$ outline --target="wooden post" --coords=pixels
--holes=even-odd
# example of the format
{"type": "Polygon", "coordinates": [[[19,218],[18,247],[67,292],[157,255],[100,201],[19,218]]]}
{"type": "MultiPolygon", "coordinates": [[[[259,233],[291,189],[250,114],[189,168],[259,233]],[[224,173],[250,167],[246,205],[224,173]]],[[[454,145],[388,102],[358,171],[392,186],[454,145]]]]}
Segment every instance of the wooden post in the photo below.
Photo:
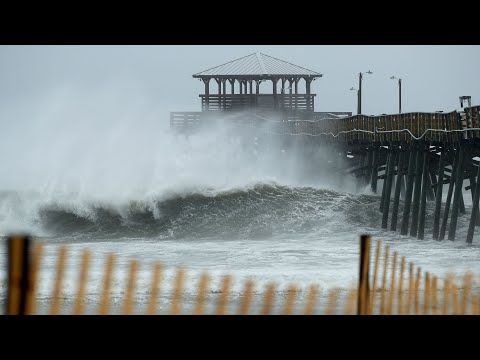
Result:
{"type": "Polygon", "coordinates": [[[238,311],[238,315],[247,315],[250,307],[252,295],[252,292],[254,285],[253,281],[249,279],[250,280],[246,280],[244,287],[242,300],[241,298],[238,311]]]}
{"type": "Polygon", "coordinates": [[[56,270],[54,286],[52,294],[52,297],[50,309],[50,315],[58,315],[60,308],[60,299],[61,291],[63,284],[63,280],[64,270],[66,259],[66,248],[64,245],[59,248],[58,253],[56,266],[56,270]]]}
{"type": "Polygon", "coordinates": [[[397,175],[395,188],[393,208],[392,210],[391,231],[396,231],[397,227],[399,202],[402,179],[404,175],[404,160],[405,156],[404,151],[401,151],[399,155],[399,160],[397,168],[397,175]]]}
{"type": "Polygon", "coordinates": [[[7,238],[8,265],[7,263],[8,285],[7,291],[6,314],[9,315],[26,315],[26,310],[27,294],[29,285],[28,281],[29,267],[29,249],[31,244],[31,240],[29,236],[19,235],[14,235],[7,238]]]}
{"type": "Polygon", "coordinates": [[[378,162],[380,154],[379,149],[374,148],[372,149],[373,153],[373,158],[372,163],[373,163],[371,175],[371,188],[373,193],[377,193],[377,184],[378,178],[377,180],[378,174],[378,162]]]}
{"type": "Polygon", "coordinates": [[[368,314],[369,303],[369,271],[370,249],[370,241],[371,239],[369,235],[362,235],[360,239],[360,258],[359,281],[358,291],[357,310],[357,315],[363,315],[368,314]]]}
{"type": "Polygon", "coordinates": [[[430,175],[428,171],[428,150],[424,151],[423,164],[423,181],[420,202],[419,226],[418,231],[418,239],[424,240],[425,223],[426,211],[426,201],[428,190],[428,179],[430,175]]]}
{"type": "Polygon", "coordinates": [[[436,200],[435,207],[434,217],[433,230],[433,239],[439,240],[439,236],[440,218],[442,199],[443,183],[445,164],[445,153],[446,151],[444,146],[442,146],[442,150],[440,155],[438,175],[437,186],[435,197],[435,202],[436,200]]]}
{"type": "Polygon", "coordinates": [[[458,163],[458,167],[456,173],[454,197],[453,201],[452,212],[449,231],[448,238],[449,240],[454,241],[455,239],[456,229],[458,217],[460,198],[462,195],[463,180],[464,168],[464,160],[465,156],[463,147],[459,143],[458,163]]]}
{"type": "Polygon", "coordinates": [[[479,213],[480,186],[480,166],[478,166],[477,172],[477,176],[473,197],[472,206],[472,210],[467,237],[467,243],[472,244],[477,217],[479,213]]]}
{"type": "Polygon", "coordinates": [[[223,277],[222,282],[221,288],[216,309],[215,312],[216,315],[224,315],[226,311],[226,309],[228,302],[228,297],[230,289],[231,281],[231,276],[227,275],[223,277]]]}
{"type": "MultiPolygon", "coordinates": [[[[469,178],[469,183],[471,191],[472,203],[473,205],[475,189],[476,183],[475,176],[472,174],[469,178]]],[[[480,226],[480,214],[477,213],[477,215],[475,223],[476,226],[480,226]]]]}
{"type": "Polygon", "coordinates": [[[382,225],[382,229],[387,229],[388,222],[388,218],[390,203],[392,183],[393,182],[395,165],[395,160],[398,155],[392,151],[389,155],[388,169],[387,173],[386,184],[385,196],[383,202],[383,212],[382,225]]]}
{"type": "Polygon", "coordinates": [[[446,200],[445,205],[445,209],[444,211],[443,218],[440,230],[439,240],[444,240],[448,218],[450,207],[453,191],[455,182],[454,180],[454,176],[453,176],[456,172],[457,162],[455,158],[454,161],[452,165],[452,170],[449,182],[449,186],[446,200]]]}
{"type": "Polygon", "coordinates": [[[171,315],[176,315],[180,314],[181,309],[181,305],[180,302],[181,302],[184,279],[185,270],[184,269],[180,267],[181,268],[177,268],[174,286],[172,296],[172,300],[171,305],[169,311],[171,315]]]}
{"type": "Polygon", "coordinates": [[[384,212],[385,199],[386,195],[386,189],[387,189],[386,185],[388,173],[389,166],[391,162],[391,159],[390,154],[388,154],[386,160],[384,175],[382,186],[382,192],[380,204],[380,212],[384,212]]]}
{"type": "Polygon", "coordinates": [[[130,315],[133,307],[135,291],[136,283],[136,276],[138,269],[138,260],[132,260],[129,265],[129,269],[128,271],[126,288],[124,302],[123,301],[122,314],[125,315],[130,315]]]}
{"type": "Polygon", "coordinates": [[[282,311],[283,316],[284,315],[291,315],[292,313],[293,305],[297,291],[296,286],[292,284],[290,285],[289,285],[287,289],[287,293],[282,311]]]}
{"type": "Polygon", "coordinates": [[[269,315],[271,312],[274,298],[275,290],[275,285],[274,283],[270,283],[266,285],[263,302],[261,310],[261,315],[269,315]]]}
{"type": "Polygon", "coordinates": [[[108,314],[109,307],[110,293],[111,286],[112,280],[112,276],[115,260],[115,254],[108,254],[106,261],[102,287],[101,291],[101,296],[99,304],[99,309],[98,311],[99,315],[104,315],[108,314]]]}
{"type": "MultiPolygon", "coordinates": [[[[375,299],[376,291],[376,287],[378,268],[380,254],[381,248],[381,242],[377,240],[376,244],[377,244],[376,248],[374,265],[374,269],[372,285],[369,308],[369,314],[373,314],[374,310],[375,299]]],[[[358,295],[358,290],[357,293],[358,295]]]]}
{"type": "Polygon", "coordinates": [[[152,278],[150,288],[150,293],[146,311],[147,316],[148,315],[153,315],[156,313],[157,303],[157,299],[159,292],[159,284],[161,276],[162,266],[160,263],[155,263],[153,267],[152,278]]]}
{"type": "Polygon", "coordinates": [[[80,268],[79,272],[78,287],[76,297],[73,308],[73,314],[78,315],[82,314],[83,310],[83,306],[86,286],[91,254],[89,250],[84,250],[81,257],[80,268]]]}
{"type": "Polygon", "coordinates": [[[412,220],[410,232],[410,236],[417,236],[418,224],[418,220],[419,206],[421,191],[422,183],[423,157],[420,149],[417,149],[416,158],[415,186],[412,207],[412,220]]]}
{"type": "Polygon", "coordinates": [[[403,313],[403,282],[404,274],[405,262],[405,258],[406,257],[402,256],[400,266],[399,283],[398,287],[397,308],[397,315],[402,315],[403,313]]]}
{"type": "Polygon", "coordinates": [[[391,315],[392,313],[394,297],[395,283],[396,266],[397,258],[397,251],[393,251],[392,267],[391,280],[390,288],[390,292],[387,307],[387,315],[391,315]]]}
{"type": "Polygon", "coordinates": [[[413,150],[409,148],[409,155],[407,177],[406,193],[405,197],[403,215],[402,226],[401,231],[401,235],[407,235],[408,231],[410,211],[412,197],[414,177],[415,154],[413,150]]]}
{"type": "Polygon", "coordinates": [[[380,308],[380,315],[384,315],[385,313],[385,293],[387,277],[389,250],[389,245],[385,246],[385,253],[383,266],[382,287],[381,291],[380,308]]]}
{"type": "Polygon", "coordinates": [[[27,315],[31,315],[35,314],[36,308],[36,297],[37,281],[43,249],[42,243],[38,242],[34,242],[31,253],[31,259],[29,264],[27,292],[25,310],[27,315]]]}
{"type": "Polygon", "coordinates": [[[318,293],[319,292],[318,285],[314,284],[310,286],[305,299],[304,309],[303,314],[306,315],[312,315],[314,311],[315,304],[318,293]]]}
{"type": "Polygon", "coordinates": [[[430,303],[430,277],[429,272],[427,272],[425,273],[425,277],[424,284],[425,282],[424,289],[424,298],[423,311],[423,315],[428,315],[429,311],[430,303]]]}
{"type": "Polygon", "coordinates": [[[417,271],[416,276],[414,288],[414,314],[417,315],[419,314],[419,290],[420,284],[421,268],[419,267],[417,267],[417,271]]]}
{"type": "Polygon", "coordinates": [[[411,306],[413,299],[413,291],[414,287],[413,282],[413,264],[411,263],[409,263],[409,279],[408,284],[409,288],[408,293],[405,311],[406,316],[407,315],[409,315],[411,310],[411,306]]]}

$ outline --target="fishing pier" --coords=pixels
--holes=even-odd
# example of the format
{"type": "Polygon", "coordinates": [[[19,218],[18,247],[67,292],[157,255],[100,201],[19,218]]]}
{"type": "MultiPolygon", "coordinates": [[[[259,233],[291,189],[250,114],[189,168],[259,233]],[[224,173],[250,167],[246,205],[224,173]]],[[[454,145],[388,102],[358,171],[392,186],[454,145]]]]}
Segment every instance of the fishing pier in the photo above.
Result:
{"type": "Polygon", "coordinates": [[[193,75],[205,84],[205,93],[200,95],[202,108],[200,112],[172,112],[170,119],[171,130],[177,134],[189,135],[216,125],[222,119],[238,127],[257,127],[269,135],[282,138],[286,144],[295,143],[310,149],[321,149],[346,165],[345,171],[355,176],[360,186],[368,186],[381,197],[379,210],[382,214],[381,228],[420,239],[425,239],[426,203],[434,202],[433,226],[432,235],[435,240],[456,240],[457,225],[459,216],[469,216],[469,225],[466,243],[472,243],[475,231],[480,224],[479,204],[480,190],[480,106],[471,106],[470,97],[460,96],[462,111],[442,112],[420,112],[373,116],[360,114],[354,115],[350,112],[314,112],[315,94],[311,93],[311,84],[323,74],[262,54],[253,54],[193,75]],[[463,196],[469,192],[472,199],[472,209],[467,213],[463,196]],[[271,83],[271,93],[264,93],[265,83],[271,83]],[[214,95],[209,86],[213,83],[217,85],[217,91],[214,95]]]}

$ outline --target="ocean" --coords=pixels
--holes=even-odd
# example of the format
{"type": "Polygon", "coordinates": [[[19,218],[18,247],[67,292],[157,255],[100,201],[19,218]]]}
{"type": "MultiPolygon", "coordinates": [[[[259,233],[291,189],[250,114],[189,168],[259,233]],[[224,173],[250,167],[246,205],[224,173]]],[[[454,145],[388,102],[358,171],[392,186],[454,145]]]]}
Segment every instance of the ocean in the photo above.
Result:
{"type": "MultiPolygon", "coordinates": [[[[478,275],[480,268],[480,235],[476,233],[472,245],[465,244],[471,205],[469,192],[464,192],[467,214],[459,217],[456,241],[433,241],[432,236],[434,202],[427,202],[425,241],[381,229],[380,196],[372,193],[368,187],[359,188],[355,180],[338,161],[334,161],[321,150],[310,152],[308,157],[300,147],[285,147],[282,142],[252,134],[247,142],[221,131],[197,134],[187,138],[169,133],[136,135],[130,126],[104,141],[98,136],[81,151],[67,141],[38,144],[28,151],[22,147],[16,160],[8,159],[0,183],[0,236],[17,231],[26,232],[41,240],[45,246],[39,277],[38,300],[40,313],[46,313],[50,303],[58,245],[68,245],[66,270],[62,295],[64,311],[69,313],[76,289],[80,254],[84,248],[92,251],[92,260],[86,294],[87,312],[94,313],[100,297],[105,256],[109,253],[117,254],[112,289],[112,312],[119,312],[126,284],[125,275],[130,259],[138,259],[140,264],[135,297],[136,312],[142,313],[148,299],[152,264],[159,260],[164,267],[158,303],[160,314],[168,311],[176,267],[181,266],[187,269],[183,295],[185,313],[189,311],[195,298],[198,277],[205,270],[211,275],[207,308],[213,309],[223,274],[230,274],[233,280],[228,313],[234,313],[245,279],[255,280],[254,308],[258,309],[264,287],[271,281],[276,285],[276,303],[278,307],[288,285],[293,283],[303,290],[315,282],[322,290],[337,288],[342,292],[356,283],[358,276],[360,234],[371,234],[374,242],[379,239],[412,263],[438,276],[470,270],[478,275]]],[[[4,245],[0,250],[0,298],[3,304],[6,294],[6,249],[4,245]]],[[[300,311],[303,291],[297,296],[296,311],[300,311]]],[[[325,300],[326,292],[322,291],[319,301],[325,300]]]]}

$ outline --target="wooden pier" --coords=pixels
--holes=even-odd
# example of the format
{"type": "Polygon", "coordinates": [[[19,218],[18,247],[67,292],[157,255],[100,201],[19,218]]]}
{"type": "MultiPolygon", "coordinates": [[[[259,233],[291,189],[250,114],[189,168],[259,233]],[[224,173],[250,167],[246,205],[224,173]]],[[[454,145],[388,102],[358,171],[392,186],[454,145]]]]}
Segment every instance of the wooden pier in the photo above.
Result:
{"type": "MultiPolygon", "coordinates": [[[[480,191],[480,106],[467,106],[462,111],[442,112],[418,112],[376,116],[356,115],[347,112],[337,113],[314,112],[314,96],[310,90],[310,83],[323,75],[262,54],[249,56],[194,75],[205,83],[205,94],[200,96],[202,100],[202,113],[171,113],[171,130],[178,134],[191,134],[222,120],[239,128],[243,127],[256,128],[269,135],[283,138],[286,144],[296,143],[315,148],[320,147],[334,158],[340,156],[343,163],[347,163],[347,171],[358,179],[359,187],[369,185],[373,193],[379,193],[381,198],[379,210],[382,214],[381,227],[420,239],[425,239],[425,229],[427,202],[434,202],[432,237],[437,240],[455,240],[459,216],[470,216],[466,242],[472,243],[475,229],[480,223],[479,203],[480,191]],[[272,94],[259,94],[259,84],[267,79],[273,83],[272,94]],[[470,191],[473,205],[470,214],[466,213],[463,190],[470,191]],[[218,95],[210,95],[209,83],[214,78],[218,85],[218,95]],[[305,94],[300,94],[298,84],[302,78],[305,82],[305,94]],[[226,83],[231,84],[231,95],[226,94],[226,83]],[[276,93],[279,80],[282,85],[280,94],[276,93]],[[239,94],[235,94],[235,82],[238,82],[239,94]]],[[[462,108],[466,97],[461,97],[462,108]]]]}

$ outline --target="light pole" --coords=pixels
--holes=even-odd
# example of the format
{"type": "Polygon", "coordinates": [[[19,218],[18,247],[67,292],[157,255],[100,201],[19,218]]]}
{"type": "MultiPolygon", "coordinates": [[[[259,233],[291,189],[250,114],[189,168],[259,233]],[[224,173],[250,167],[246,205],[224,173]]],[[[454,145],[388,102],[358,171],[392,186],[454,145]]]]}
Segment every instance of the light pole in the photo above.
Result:
{"type": "Polygon", "coordinates": [[[361,109],[362,91],[362,83],[363,75],[366,74],[373,74],[370,70],[365,73],[359,73],[359,88],[358,93],[359,91],[359,95],[358,97],[359,99],[358,104],[359,102],[358,109],[358,114],[361,114],[361,109]]]}
{"type": "Polygon", "coordinates": [[[359,103],[360,105],[359,98],[359,90],[354,88],[355,87],[351,87],[350,90],[352,91],[356,91],[357,93],[357,114],[360,114],[359,103]]]}
{"type": "Polygon", "coordinates": [[[389,78],[393,80],[397,79],[398,80],[399,92],[399,113],[402,113],[401,108],[401,91],[402,79],[400,78],[394,77],[396,76],[392,76],[389,78]]]}

